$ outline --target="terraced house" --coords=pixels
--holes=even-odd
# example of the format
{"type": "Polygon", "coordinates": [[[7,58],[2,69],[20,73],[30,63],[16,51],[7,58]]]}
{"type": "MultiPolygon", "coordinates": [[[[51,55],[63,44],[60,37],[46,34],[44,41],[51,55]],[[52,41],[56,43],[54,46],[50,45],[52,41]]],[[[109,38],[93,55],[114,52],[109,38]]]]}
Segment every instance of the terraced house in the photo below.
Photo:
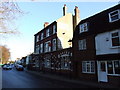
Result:
{"type": "Polygon", "coordinates": [[[37,70],[42,70],[48,72],[52,72],[64,74],[68,74],[72,71],[71,66],[72,66],[71,63],[72,52],[71,48],[72,46],[72,42],[69,42],[72,40],[73,36],[73,32],[75,27],[79,22],[80,21],[79,16],[79,12],[78,7],[75,7],[74,12],[75,10],[75,15],[74,15],[71,13],[67,13],[67,9],[66,5],[64,5],[63,10],[63,16],[55,21],[49,24],[50,23],[46,22],[44,24],[44,28],[34,35],[35,37],[34,54],[35,52],[36,56],[34,59],[35,61],[35,66],[37,70]]]}
{"type": "Polygon", "coordinates": [[[76,27],[73,38],[73,55],[74,61],[73,59],[74,71],[74,76],[77,77],[82,80],[89,80],[97,83],[98,82],[104,82],[105,84],[109,84],[114,85],[112,84],[119,86],[120,84],[120,4],[117,5],[101,12],[85,19],[80,21],[80,22],[76,27]]]}

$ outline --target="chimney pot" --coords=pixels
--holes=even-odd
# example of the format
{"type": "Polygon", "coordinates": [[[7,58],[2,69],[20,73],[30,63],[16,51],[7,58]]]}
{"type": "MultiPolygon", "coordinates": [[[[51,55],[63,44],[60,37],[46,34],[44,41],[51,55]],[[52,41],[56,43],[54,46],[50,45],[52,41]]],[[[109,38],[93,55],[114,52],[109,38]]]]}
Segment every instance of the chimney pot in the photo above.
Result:
{"type": "Polygon", "coordinates": [[[67,4],[64,4],[64,8],[66,5],[67,4]]]}
{"type": "Polygon", "coordinates": [[[76,5],[75,8],[78,8],[76,5]]]}
{"type": "Polygon", "coordinates": [[[45,22],[44,24],[44,28],[48,26],[49,24],[49,22],[45,22]]]}

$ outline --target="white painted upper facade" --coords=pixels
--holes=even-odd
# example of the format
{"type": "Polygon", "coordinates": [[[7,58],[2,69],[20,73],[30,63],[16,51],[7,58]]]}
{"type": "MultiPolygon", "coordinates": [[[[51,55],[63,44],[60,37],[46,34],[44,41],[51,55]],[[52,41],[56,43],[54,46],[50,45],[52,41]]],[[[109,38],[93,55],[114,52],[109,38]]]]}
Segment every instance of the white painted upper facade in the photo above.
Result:
{"type": "Polygon", "coordinates": [[[116,29],[116,30],[111,31],[98,34],[95,38],[96,53],[96,55],[111,54],[113,54],[120,53],[120,29],[116,29]]]}

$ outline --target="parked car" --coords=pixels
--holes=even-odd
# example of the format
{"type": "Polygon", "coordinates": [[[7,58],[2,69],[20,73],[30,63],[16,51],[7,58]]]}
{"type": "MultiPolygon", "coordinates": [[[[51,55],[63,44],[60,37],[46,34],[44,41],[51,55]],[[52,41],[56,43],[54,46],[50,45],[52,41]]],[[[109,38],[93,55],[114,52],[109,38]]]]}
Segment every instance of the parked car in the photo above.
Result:
{"type": "Polygon", "coordinates": [[[5,65],[4,64],[3,69],[6,69],[7,67],[7,65],[5,65]]]}
{"type": "Polygon", "coordinates": [[[4,70],[11,70],[12,69],[11,65],[5,64],[3,67],[4,70]]]}
{"type": "Polygon", "coordinates": [[[16,68],[17,70],[22,71],[24,70],[24,67],[21,65],[17,65],[16,68]]]}

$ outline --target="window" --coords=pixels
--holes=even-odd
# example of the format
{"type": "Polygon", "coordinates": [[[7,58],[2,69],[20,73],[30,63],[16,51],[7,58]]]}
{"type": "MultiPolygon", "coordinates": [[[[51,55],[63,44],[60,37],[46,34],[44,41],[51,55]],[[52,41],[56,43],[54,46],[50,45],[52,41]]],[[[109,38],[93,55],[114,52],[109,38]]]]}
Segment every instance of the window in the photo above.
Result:
{"type": "Polygon", "coordinates": [[[52,44],[52,51],[56,51],[56,39],[53,39],[52,44]]]}
{"type": "Polygon", "coordinates": [[[112,32],[111,35],[112,47],[119,46],[120,46],[120,35],[118,31],[114,31],[116,32],[112,32]]]}
{"type": "Polygon", "coordinates": [[[40,41],[39,40],[39,35],[37,35],[36,38],[36,42],[40,41]]]}
{"type": "Polygon", "coordinates": [[[120,60],[117,60],[113,61],[107,61],[108,74],[114,74],[115,75],[116,74],[120,74],[120,60]]]}
{"type": "Polygon", "coordinates": [[[50,52],[51,50],[51,41],[46,41],[48,42],[45,42],[44,48],[45,52],[50,52]]]}
{"type": "Polygon", "coordinates": [[[120,10],[116,10],[114,11],[109,13],[109,22],[113,22],[119,20],[120,18],[120,10]]]}
{"type": "Polygon", "coordinates": [[[40,44],[40,53],[43,53],[43,44],[44,43],[40,44]]]}
{"type": "Polygon", "coordinates": [[[86,39],[82,39],[84,40],[80,40],[78,41],[79,49],[80,50],[85,50],[86,48],[86,39]]]}
{"type": "Polygon", "coordinates": [[[120,74],[120,61],[114,61],[114,70],[115,74],[120,74]]]}
{"type": "Polygon", "coordinates": [[[87,32],[88,30],[88,23],[82,23],[84,24],[80,24],[79,26],[80,30],[80,33],[87,32]]]}
{"type": "Polygon", "coordinates": [[[64,55],[66,56],[62,56],[61,59],[61,69],[63,69],[70,70],[71,62],[70,64],[70,59],[69,55],[64,55]]]}
{"type": "Polygon", "coordinates": [[[95,65],[94,61],[83,61],[82,64],[82,72],[85,73],[94,73],[95,71],[95,65]]]}
{"type": "Polygon", "coordinates": [[[50,30],[48,28],[46,31],[46,37],[49,37],[50,35],[50,30]]]}
{"type": "Polygon", "coordinates": [[[113,66],[112,61],[108,61],[107,63],[108,71],[109,74],[113,74],[113,66]]]}
{"type": "Polygon", "coordinates": [[[53,25],[53,34],[57,33],[56,32],[56,25],[53,25]]]}
{"type": "Polygon", "coordinates": [[[36,49],[35,53],[39,54],[39,45],[36,45],[36,48],[35,51],[36,49]]]}
{"type": "Polygon", "coordinates": [[[51,61],[49,59],[45,59],[45,66],[46,68],[50,68],[51,66],[51,61]]]}
{"type": "Polygon", "coordinates": [[[43,39],[43,35],[45,34],[41,33],[41,41],[43,39]]]}

